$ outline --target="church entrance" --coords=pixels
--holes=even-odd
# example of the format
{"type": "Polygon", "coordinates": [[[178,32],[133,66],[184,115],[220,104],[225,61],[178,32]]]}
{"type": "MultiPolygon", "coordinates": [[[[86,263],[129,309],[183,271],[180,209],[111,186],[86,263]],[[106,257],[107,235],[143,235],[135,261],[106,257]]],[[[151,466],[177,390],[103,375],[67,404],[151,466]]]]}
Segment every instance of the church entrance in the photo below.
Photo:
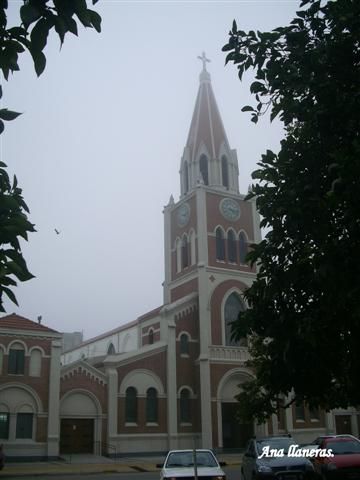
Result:
{"type": "Polygon", "coordinates": [[[218,436],[217,444],[220,448],[227,449],[241,449],[245,447],[247,442],[254,434],[254,426],[253,422],[246,423],[238,421],[237,416],[238,403],[236,398],[239,393],[241,388],[241,384],[249,378],[249,374],[239,369],[233,369],[225,373],[218,386],[217,399],[218,436]]]}
{"type": "Polygon", "coordinates": [[[61,419],[60,442],[60,454],[67,454],[94,453],[94,419],[65,418],[67,419],[61,419]]]}
{"type": "Polygon", "coordinates": [[[351,415],[335,415],[336,434],[340,435],[341,434],[352,434],[351,421],[351,415]]]}
{"type": "Polygon", "coordinates": [[[61,399],[60,406],[60,416],[61,420],[60,427],[60,452],[63,454],[94,454],[100,449],[101,433],[101,410],[100,403],[94,395],[82,389],[75,389],[70,391],[61,399]]]}
{"type": "Polygon", "coordinates": [[[222,423],[223,445],[224,449],[240,448],[244,448],[247,442],[254,434],[254,430],[253,423],[239,423],[236,416],[237,408],[238,407],[237,403],[221,403],[222,423]]]}

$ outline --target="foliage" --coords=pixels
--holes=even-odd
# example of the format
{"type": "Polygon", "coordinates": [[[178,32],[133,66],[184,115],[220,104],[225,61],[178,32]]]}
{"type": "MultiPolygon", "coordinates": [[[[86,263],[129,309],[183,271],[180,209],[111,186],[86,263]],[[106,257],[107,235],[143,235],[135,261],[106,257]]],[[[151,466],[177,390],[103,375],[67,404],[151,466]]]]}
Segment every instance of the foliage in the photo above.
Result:
{"type": "Polygon", "coordinates": [[[356,0],[321,1],[304,0],[289,26],[277,28],[270,32],[239,31],[235,22],[223,50],[228,52],[226,62],[237,64],[239,79],[249,69],[255,70],[255,79],[250,88],[256,99],[256,106],[246,106],[241,110],[250,112],[254,123],[268,111],[272,121],[277,115],[284,124],[285,134],[278,155],[268,150],[262,157],[259,167],[252,175],[257,182],[253,184],[248,198],[256,197],[257,207],[262,218],[261,226],[269,231],[265,237],[249,254],[249,262],[259,265],[256,279],[245,295],[250,308],[240,316],[234,327],[235,337],[250,333],[252,362],[257,379],[247,383],[239,396],[241,416],[254,417],[261,421],[277,411],[280,400],[287,405],[294,401],[328,409],[360,404],[359,372],[360,368],[360,200],[358,180],[360,176],[360,2],[356,0]]]}
{"type": "MultiPolygon", "coordinates": [[[[35,70],[38,76],[43,72],[46,65],[46,58],[43,52],[46,45],[49,32],[53,29],[57,32],[62,46],[67,32],[78,35],[78,27],[75,17],[86,27],[93,27],[96,31],[101,32],[101,18],[97,12],[87,8],[87,0],[23,0],[23,4],[20,8],[20,17],[23,24],[8,29],[6,11],[8,7],[8,0],[0,0],[0,67],[6,80],[10,73],[19,70],[18,61],[18,54],[28,50],[33,58],[35,70]]],[[[93,5],[99,0],[92,0],[93,5]]]]}
{"type": "MultiPolygon", "coordinates": [[[[39,77],[46,67],[46,58],[43,51],[47,43],[49,33],[54,29],[58,35],[62,46],[67,32],[78,35],[78,25],[76,19],[85,27],[94,28],[97,32],[101,32],[101,18],[98,13],[88,8],[86,0],[23,0],[20,9],[21,25],[8,28],[6,11],[8,7],[8,0],[0,0],[0,69],[5,79],[9,80],[9,74],[19,70],[18,60],[20,54],[27,51],[31,54],[36,72],[39,77]]],[[[16,298],[11,288],[17,285],[15,277],[20,281],[27,281],[34,276],[29,272],[21,251],[19,236],[27,241],[27,233],[35,231],[34,226],[27,219],[28,208],[22,197],[22,190],[18,187],[16,177],[10,182],[5,163],[0,162],[0,311],[4,311],[3,302],[3,294],[7,295],[11,301],[17,304],[16,298]]],[[[4,129],[4,121],[12,121],[21,114],[3,107],[0,111],[0,135],[4,129]]],[[[2,96],[2,89],[0,85],[0,99],[2,96]]],[[[99,0],[92,0],[93,5],[99,0]]]]}
{"type": "Polygon", "coordinates": [[[5,169],[6,165],[0,161],[0,245],[3,245],[0,249],[0,311],[4,311],[2,299],[4,293],[17,305],[16,297],[10,287],[16,286],[15,276],[19,281],[25,281],[34,277],[28,270],[22,255],[19,241],[19,237],[27,240],[29,232],[35,231],[34,227],[28,220],[25,212],[29,211],[22,197],[22,190],[18,187],[16,176],[11,184],[11,182],[5,169]]]}

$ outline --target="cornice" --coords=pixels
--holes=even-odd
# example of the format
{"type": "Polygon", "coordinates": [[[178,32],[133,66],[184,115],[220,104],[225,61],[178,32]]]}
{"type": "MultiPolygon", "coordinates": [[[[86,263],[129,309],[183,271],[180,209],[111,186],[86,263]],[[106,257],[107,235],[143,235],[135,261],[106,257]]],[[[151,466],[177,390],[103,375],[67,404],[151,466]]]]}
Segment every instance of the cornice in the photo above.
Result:
{"type": "Polygon", "coordinates": [[[102,385],[107,384],[107,378],[105,374],[96,368],[89,364],[83,360],[79,360],[71,364],[65,366],[61,368],[61,372],[60,377],[61,379],[65,380],[72,377],[76,372],[81,374],[85,372],[86,376],[89,376],[91,380],[93,379],[102,385]]]}
{"type": "Polygon", "coordinates": [[[147,358],[167,350],[167,344],[164,342],[157,342],[153,344],[144,346],[140,349],[131,351],[126,353],[110,355],[104,360],[104,367],[117,366],[122,366],[144,358],[147,358]]]}
{"type": "Polygon", "coordinates": [[[40,339],[53,340],[58,339],[62,340],[62,334],[60,333],[43,332],[34,330],[8,329],[6,329],[0,328],[0,336],[17,337],[30,337],[40,339]]]}
{"type": "Polygon", "coordinates": [[[161,311],[162,316],[166,316],[167,314],[176,312],[177,311],[181,311],[184,307],[195,306],[197,305],[198,297],[198,292],[193,292],[175,301],[164,306],[161,311]]]}

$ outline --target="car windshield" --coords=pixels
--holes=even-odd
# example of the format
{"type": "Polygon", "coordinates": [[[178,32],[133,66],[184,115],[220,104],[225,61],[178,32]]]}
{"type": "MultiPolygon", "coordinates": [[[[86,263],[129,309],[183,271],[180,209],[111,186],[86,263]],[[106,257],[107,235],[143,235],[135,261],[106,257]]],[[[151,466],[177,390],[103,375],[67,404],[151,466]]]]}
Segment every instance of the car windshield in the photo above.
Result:
{"type": "Polygon", "coordinates": [[[260,455],[262,453],[264,448],[268,446],[268,449],[274,449],[278,450],[283,449],[285,454],[287,453],[290,446],[291,445],[295,444],[294,440],[290,438],[266,438],[268,439],[259,440],[256,442],[257,446],[257,449],[260,455]]]}
{"type": "MultiPolygon", "coordinates": [[[[194,466],[194,459],[192,451],[187,451],[185,452],[173,452],[169,454],[165,467],[166,468],[189,467],[194,466]]],[[[218,467],[217,463],[212,453],[210,452],[202,452],[196,451],[196,461],[198,467],[218,467]]]]}
{"type": "Polygon", "coordinates": [[[360,442],[353,440],[347,440],[345,441],[335,441],[327,442],[326,444],[326,448],[331,449],[334,455],[351,454],[360,453],[360,442]]]}

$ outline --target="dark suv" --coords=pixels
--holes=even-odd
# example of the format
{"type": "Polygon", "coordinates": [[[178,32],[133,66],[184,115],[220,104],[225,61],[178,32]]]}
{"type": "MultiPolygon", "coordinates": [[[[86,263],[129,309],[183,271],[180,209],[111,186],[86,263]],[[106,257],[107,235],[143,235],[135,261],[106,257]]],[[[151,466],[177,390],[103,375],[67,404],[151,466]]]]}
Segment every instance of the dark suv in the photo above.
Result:
{"type": "Polygon", "coordinates": [[[314,469],[312,463],[308,458],[292,456],[288,456],[290,445],[297,445],[293,438],[289,436],[270,436],[272,437],[254,438],[249,441],[244,454],[241,470],[242,480],[268,479],[285,480],[302,480],[314,478],[314,469]]]}

